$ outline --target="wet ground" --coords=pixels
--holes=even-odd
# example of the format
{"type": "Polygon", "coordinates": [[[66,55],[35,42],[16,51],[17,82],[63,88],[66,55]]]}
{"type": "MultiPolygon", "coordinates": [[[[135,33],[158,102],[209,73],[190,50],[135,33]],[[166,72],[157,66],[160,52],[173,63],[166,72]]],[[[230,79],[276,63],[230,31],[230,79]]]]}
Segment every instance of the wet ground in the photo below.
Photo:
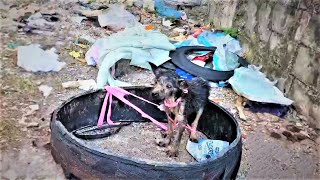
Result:
{"type": "MultiPolygon", "coordinates": [[[[81,62],[72,58],[68,53],[79,35],[87,35],[95,39],[112,34],[109,30],[94,26],[90,21],[84,22],[80,25],[71,21],[70,16],[80,7],[71,0],[50,2],[44,1],[36,1],[36,4],[30,5],[30,2],[25,0],[14,6],[1,6],[1,64],[0,95],[1,99],[0,126],[0,144],[1,148],[0,161],[0,179],[64,179],[63,172],[59,165],[54,162],[50,152],[50,130],[49,125],[51,112],[64,101],[83,91],[78,89],[63,89],[61,83],[72,80],[95,79],[98,72],[97,68],[88,66],[81,62]],[[17,66],[17,50],[7,45],[13,44],[26,45],[36,42],[46,48],[56,47],[60,60],[68,63],[61,71],[49,73],[34,73],[28,72],[17,66]],[[37,10],[46,11],[54,11],[60,14],[59,19],[51,35],[43,34],[27,34],[18,30],[16,26],[10,25],[6,27],[4,22],[14,17],[20,17],[15,8],[20,12],[37,10]],[[41,85],[47,85],[54,88],[48,97],[44,97],[37,87],[41,85]]],[[[319,138],[317,132],[308,126],[305,119],[291,110],[287,118],[282,119],[266,114],[256,114],[246,111],[247,121],[239,120],[243,135],[243,154],[241,167],[237,179],[318,179],[320,171],[319,158],[319,138]],[[305,137],[295,138],[293,130],[287,124],[294,124],[305,137]],[[291,131],[285,133],[289,128],[291,131]]],[[[222,105],[239,119],[235,103],[237,96],[231,89],[223,88],[213,88],[210,99],[214,100],[222,105]]],[[[161,19],[154,14],[147,13],[131,8],[136,14],[140,14],[144,23],[152,23],[157,28],[171,37],[175,34],[169,29],[161,25],[161,19]]],[[[136,76],[122,76],[123,80],[146,83],[143,78],[147,76],[143,70],[133,69],[132,73],[136,76]]],[[[201,10],[193,9],[192,13],[200,17],[193,20],[202,23],[201,10]]]]}

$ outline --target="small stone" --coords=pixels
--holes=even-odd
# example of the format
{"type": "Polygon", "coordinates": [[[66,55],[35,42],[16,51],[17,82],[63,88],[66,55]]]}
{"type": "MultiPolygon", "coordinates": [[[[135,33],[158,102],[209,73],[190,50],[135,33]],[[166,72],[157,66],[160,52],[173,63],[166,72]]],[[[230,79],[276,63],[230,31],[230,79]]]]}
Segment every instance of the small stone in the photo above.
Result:
{"type": "Polygon", "coordinates": [[[282,135],[277,132],[274,131],[270,133],[270,136],[276,139],[281,139],[282,136],[280,136],[282,135]]]}
{"type": "Polygon", "coordinates": [[[39,110],[39,105],[37,104],[33,104],[35,105],[31,105],[27,108],[31,109],[25,113],[24,116],[28,116],[33,114],[35,111],[39,110]]]}
{"type": "Polygon", "coordinates": [[[45,85],[40,85],[38,88],[43,94],[44,97],[46,97],[50,95],[53,88],[49,86],[45,85]]]}
{"type": "Polygon", "coordinates": [[[286,124],[286,129],[289,131],[294,132],[298,132],[302,130],[296,126],[292,124],[288,124],[287,126],[286,124]]]}
{"type": "Polygon", "coordinates": [[[296,138],[299,140],[303,140],[311,137],[309,135],[308,133],[304,131],[300,131],[299,133],[295,133],[296,138]]]}
{"type": "Polygon", "coordinates": [[[32,128],[39,127],[39,123],[35,122],[29,122],[31,123],[27,123],[27,128],[32,128]]]}
{"type": "Polygon", "coordinates": [[[315,141],[316,143],[320,145],[320,135],[315,141]]]}
{"type": "Polygon", "coordinates": [[[290,131],[284,130],[282,133],[283,135],[287,137],[287,139],[291,141],[295,141],[295,137],[293,135],[290,131]]]}

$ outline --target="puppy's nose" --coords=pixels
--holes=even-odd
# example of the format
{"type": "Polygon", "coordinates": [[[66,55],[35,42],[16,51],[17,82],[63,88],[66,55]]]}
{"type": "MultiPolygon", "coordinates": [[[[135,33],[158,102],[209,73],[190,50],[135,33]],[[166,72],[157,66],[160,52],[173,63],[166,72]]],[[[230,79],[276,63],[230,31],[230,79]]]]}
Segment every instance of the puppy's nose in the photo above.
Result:
{"type": "Polygon", "coordinates": [[[152,96],[157,97],[159,96],[159,93],[152,92],[152,96]]]}

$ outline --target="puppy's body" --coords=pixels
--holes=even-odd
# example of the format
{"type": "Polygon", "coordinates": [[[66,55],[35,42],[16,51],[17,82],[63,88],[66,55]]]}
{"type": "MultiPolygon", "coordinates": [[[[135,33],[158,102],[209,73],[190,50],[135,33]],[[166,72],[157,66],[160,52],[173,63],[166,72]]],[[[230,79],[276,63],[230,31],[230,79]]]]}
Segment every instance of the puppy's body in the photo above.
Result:
{"type": "Polygon", "coordinates": [[[171,156],[176,156],[183,132],[187,124],[187,120],[191,114],[196,113],[196,117],[192,124],[192,129],[195,130],[191,132],[191,140],[195,141],[197,140],[196,133],[196,129],[209,95],[209,88],[208,83],[204,80],[200,78],[195,78],[190,81],[180,80],[178,75],[171,71],[160,69],[155,70],[156,84],[152,92],[153,97],[157,99],[166,103],[170,103],[174,104],[177,103],[175,107],[168,106],[164,108],[168,116],[168,126],[167,137],[162,141],[158,143],[161,146],[168,146],[168,154],[171,156]],[[172,115],[174,115],[174,120],[177,124],[176,130],[176,134],[174,124],[171,119],[172,115]]]}

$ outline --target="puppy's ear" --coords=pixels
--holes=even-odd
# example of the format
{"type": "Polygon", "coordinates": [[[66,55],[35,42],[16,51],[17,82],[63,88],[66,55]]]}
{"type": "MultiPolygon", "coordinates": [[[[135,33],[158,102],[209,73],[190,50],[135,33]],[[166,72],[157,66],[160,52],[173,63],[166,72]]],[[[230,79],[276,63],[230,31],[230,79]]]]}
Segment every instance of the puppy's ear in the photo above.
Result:
{"type": "Polygon", "coordinates": [[[157,79],[164,74],[167,70],[166,70],[162,68],[158,68],[154,70],[154,72],[156,79],[157,79]]]}
{"type": "Polygon", "coordinates": [[[184,89],[188,89],[188,84],[186,80],[182,79],[178,79],[178,82],[179,88],[183,90],[184,89]]]}

